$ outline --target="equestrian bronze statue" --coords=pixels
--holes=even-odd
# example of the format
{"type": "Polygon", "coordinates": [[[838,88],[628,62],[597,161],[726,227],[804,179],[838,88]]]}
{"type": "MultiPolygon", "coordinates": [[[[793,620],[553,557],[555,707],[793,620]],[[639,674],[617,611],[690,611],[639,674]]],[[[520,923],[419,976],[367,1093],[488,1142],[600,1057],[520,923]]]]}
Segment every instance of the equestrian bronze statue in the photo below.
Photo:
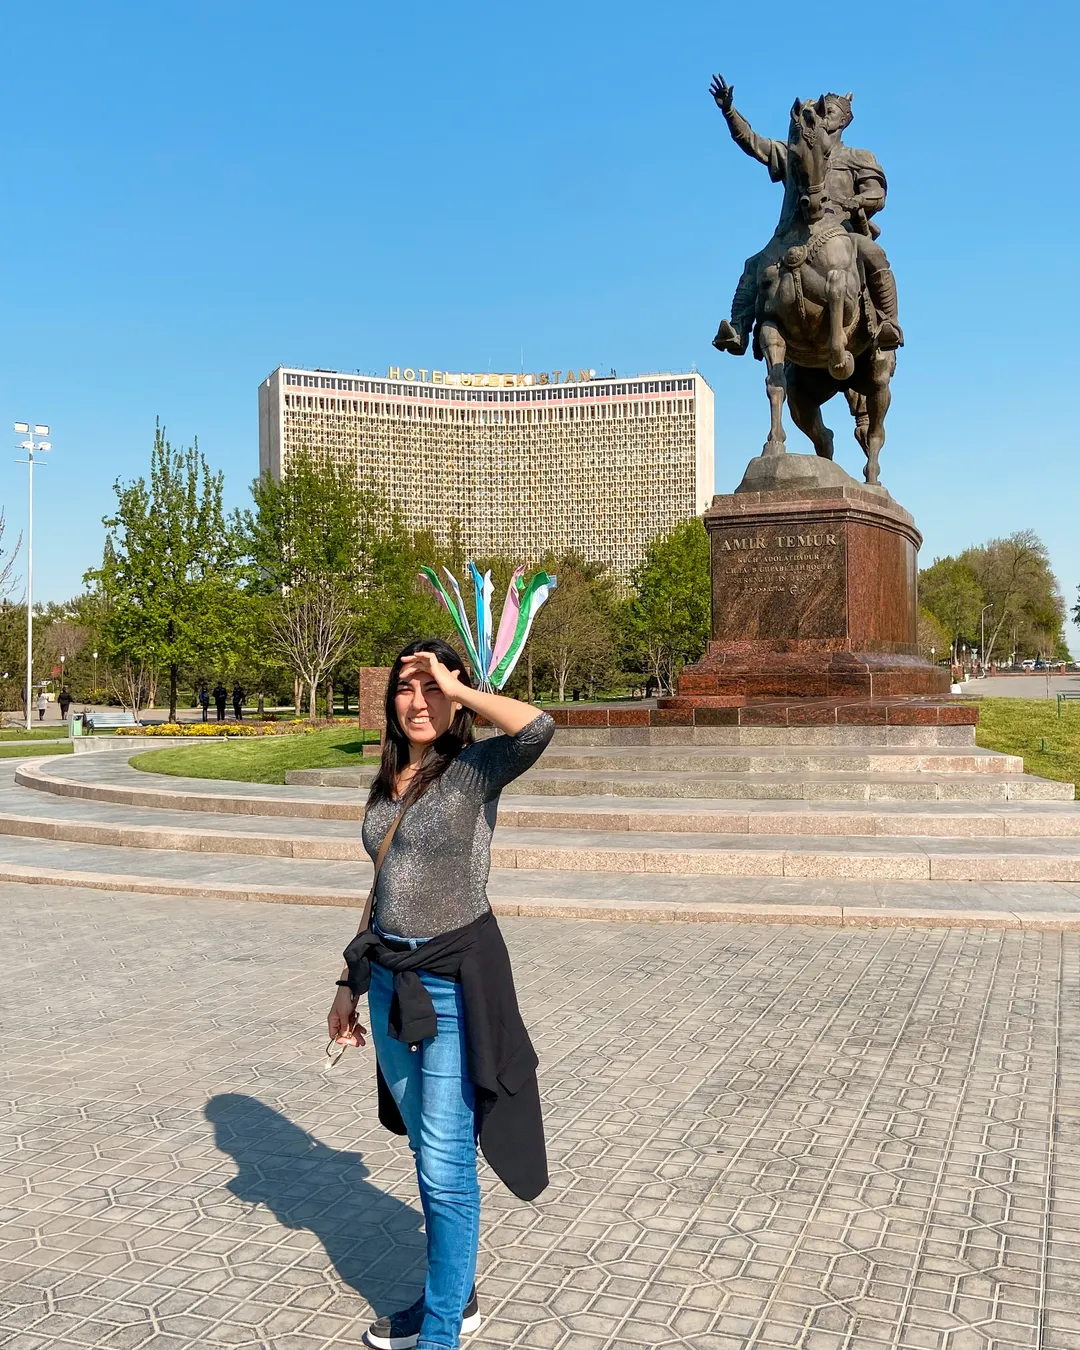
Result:
{"type": "Polygon", "coordinates": [[[794,424],[812,440],[817,456],[833,459],[833,434],[821,419],[821,405],[842,391],[855,419],[855,437],[866,455],[865,482],[877,485],[879,453],[885,441],[884,420],[890,401],[890,385],[903,335],[899,324],[895,281],[885,252],[876,241],[880,231],[872,217],[884,207],[888,183],[872,153],[845,145],[841,135],[852,119],[851,95],[827,94],[818,99],[794,102],[787,141],[770,140],[755,133],[733,106],[733,88],[717,75],[709,88],[738,146],[766,166],[773,181],[784,183],[784,201],[773,237],[762,251],[747,260],[733,300],[731,319],[722,321],[712,345],[738,356],[749,348],[767,364],[766,386],[771,408],[770,434],[762,453],[775,456],[786,451],[782,412],[786,399],[794,424]]]}

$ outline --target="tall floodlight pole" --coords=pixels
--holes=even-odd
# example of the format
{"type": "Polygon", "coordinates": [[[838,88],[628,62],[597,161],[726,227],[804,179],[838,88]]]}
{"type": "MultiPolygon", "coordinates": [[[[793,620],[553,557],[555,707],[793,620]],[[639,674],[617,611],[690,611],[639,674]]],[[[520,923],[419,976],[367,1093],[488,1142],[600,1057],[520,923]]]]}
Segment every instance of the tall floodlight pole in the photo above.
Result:
{"type": "Polygon", "coordinates": [[[980,617],[981,637],[981,647],[983,666],[985,670],[986,658],[985,635],[985,615],[987,611],[993,609],[993,604],[989,603],[983,607],[980,617]]]}
{"type": "Polygon", "coordinates": [[[23,434],[28,438],[20,442],[19,448],[27,452],[27,459],[17,462],[28,464],[28,515],[27,538],[27,590],[26,594],[27,614],[26,678],[25,697],[25,728],[30,732],[32,725],[32,691],[33,669],[32,645],[33,623],[33,476],[36,453],[51,451],[51,445],[46,439],[39,439],[35,445],[35,438],[46,438],[50,434],[48,425],[34,424],[32,431],[30,424],[23,422],[14,422],[14,429],[17,434],[23,434]]]}

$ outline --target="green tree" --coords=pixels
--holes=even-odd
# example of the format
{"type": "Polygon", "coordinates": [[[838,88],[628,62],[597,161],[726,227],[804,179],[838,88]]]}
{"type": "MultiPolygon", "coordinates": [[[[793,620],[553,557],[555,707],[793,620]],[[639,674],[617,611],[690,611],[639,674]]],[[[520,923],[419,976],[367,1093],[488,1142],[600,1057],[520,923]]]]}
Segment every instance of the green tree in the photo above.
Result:
{"type": "Polygon", "coordinates": [[[375,534],[375,498],[357,485],[354,476],[337,463],[317,461],[305,453],[290,460],[287,471],[279,480],[266,473],[252,484],[254,511],[245,511],[243,519],[251,557],[258,571],[260,588],[266,592],[281,592],[310,584],[321,585],[361,581],[366,571],[370,544],[375,534]]]}
{"type": "Polygon", "coordinates": [[[550,678],[560,702],[565,700],[567,686],[578,680],[592,692],[614,669],[616,604],[613,578],[603,565],[588,562],[579,555],[568,553],[560,556],[547,556],[540,566],[557,577],[557,587],[537,616],[530,639],[534,661],[550,678]]]}
{"type": "Polygon", "coordinates": [[[985,602],[980,585],[969,564],[952,557],[937,558],[930,566],[919,573],[919,605],[937,620],[948,635],[955,663],[957,643],[961,637],[969,638],[977,628],[980,611],[985,602]]]}
{"type": "Polygon", "coordinates": [[[1051,567],[1047,547],[1033,531],[1026,530],[965,550],[959,561],[970,568],[982,592],[984,605],[992,605],[986,616],[986,662],[1011,636],[1013,649],[1050,657],[1061,637],[1066,607],[1051,567]]]}
{"type": "Polygon", "coordinates": [[[703,522],[695,517],[650,542],[645,558],[633,577],[634,593],[624,604],[621,625],[628,657],[665,687],[673,692],[679,668],[703,655],[710,631],[711,609],[710,546],[703,522]]]}
{"type": "MultiPolygon", "coordinates": [[[[422,637],[435,636],[454,639],[454,628],[448,614],[418,571],[423,564],[438,570],[447,558],[432,536],[425,532],[409,533],[399,519],[393,519],[388,527],[377,534],[370,543],[366,583],[360,595],[360,607],[358,656],[362,664],[389,665],[407,643],[422,637]]],[[[471,585],[466,589],[459,564],[456,574],[466,596],[471,595],[471,585]]]]}
{"type": "Polygon", "coordinates": [[[326,682],[327,710],[331,711],[335,681],[355,684],[358,664],[388,664],[404,644],[415,636],[448,631],[450,621],[418,577],[420,563],[431,562],[436,547],[430,537],[411,534],[397,517],[387,518],[377,499],[340,466],[300,454],[279,481],[265,476],[253,485],[254,510],[244,517],[252,553],[267,600],[264,609],[266,630],[277,653],[308,692],[309,712],[313,707],[313,686],[326,682]]]}
{"type": "Polygon", "coordinates": [[[917,641],[920,655],[925,659],[939,661],[950,651],[952,637],[933,614],[922,607],[918,612],[917,627],[917,641]]]}
{"type": "Polygon", "coordinates": [[[102,566],[85,574],[101,605],[103,648],[133,706],[151,688],[159,670],[167,671],[169,683],[169,717],[176,719],[179,672],[197,663],[232,663],[247,630],[241,615],[246,570],[244,538],[238,514],[226,515],[222,505],[223,474],[211,472],[198,446],[174,451],[159,424],[155,430],[149,481],[116,482],[117,510],[104,520],[107,532],[102,566]]]}

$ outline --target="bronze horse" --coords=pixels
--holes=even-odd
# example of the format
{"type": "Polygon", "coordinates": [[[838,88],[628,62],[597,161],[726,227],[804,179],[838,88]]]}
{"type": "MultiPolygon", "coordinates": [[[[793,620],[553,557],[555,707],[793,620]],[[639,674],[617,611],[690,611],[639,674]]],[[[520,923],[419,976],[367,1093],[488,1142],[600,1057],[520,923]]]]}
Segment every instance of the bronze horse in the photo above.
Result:
{"type": "Polygon", "coordinates": [[[812,441],[818,456],[833,459],[833,432],[822,422],[821,406],[838,392],[843,392],[855,418],[855,435],[866,456],[865,482],[879,482],[879,454],[885,440],[884,419],[890,403],[890,381],[896,366],[895,350],[880,350],[876,344],[876,313],[867,296],[855,239],[846,227],[843,206],[830,200],[825,187],[827,165],[835,135],[827,126],[822,99],[794,103],[787,146],[798,192],[798,209],[790,225],[768,247],[760,269],[755,348],[767,363],[766,387],[771,407],[771,428],[763,453],[769,456],[786,452],[782,410],[786,398],[794,422],[812,441]]]}

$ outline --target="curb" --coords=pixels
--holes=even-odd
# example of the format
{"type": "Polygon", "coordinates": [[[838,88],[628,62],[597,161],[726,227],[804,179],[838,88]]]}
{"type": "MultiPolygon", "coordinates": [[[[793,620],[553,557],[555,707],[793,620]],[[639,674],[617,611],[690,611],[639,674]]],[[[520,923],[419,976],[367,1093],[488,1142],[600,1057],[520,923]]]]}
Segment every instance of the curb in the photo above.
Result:
{"type": "MultiPolygon", "coordinates": [[[[496,916],[637,923],[754,923],[843,927],[1003,929],[1054,932],[1080,932],[1080,912],[1039,911],[1026,914],[1006,911],[906,908],[889,910],[869,907],[756,905],[662,906],[644,902],[613,901],[609,904],[561,899],[557,901],[494,901],[491,907],[496,916]]],[[[33,868],[0,863],[0,882],[59,886],[126,893],[263,903],[361,907],[367,891],[285,890],[249,887],[231,883],[198,885],[140,876],[118,877],[102,873],[33,868]]]]}
{"type": "MultiPolygon", "coordinates": [[[[910,846],[904,851],[852,852],[808,847],[806,835],[792,835],[803,847],[750,849],[737,846],[744,834],[728,834],[732,847],[695,850],[596,848],[555,844],[494,844],[491,851],[492,868],[509,871],[580,872],[625,875],[639,875],[870,880],[875,881],[997,881],[1080,883],[1080,854],[928,852],[917,847],[918,836],[906,836],[910,846]]],[[[283,858],[295,861],[353,862],[366,866],[370,861],[359,837],[337,839],[222,830],[185,830],[167,827],[85,822],[0,813],[0,837],[193,854],[283,858]]]]}
{"type": "Polygon", "coordinates": [[[161,788],[124,788],[95,783],[87,784],[48,775],[28,762],[16,767],[14,778],[17,785],[35,791],[44,791],[57,796],[120,805],[205,813],[361,821],[364,813],[364,802],[359,797],[355,802],[311,801],[306,799],[253,796],[231,797],[221,794],[197,794],[161,788]]]}

